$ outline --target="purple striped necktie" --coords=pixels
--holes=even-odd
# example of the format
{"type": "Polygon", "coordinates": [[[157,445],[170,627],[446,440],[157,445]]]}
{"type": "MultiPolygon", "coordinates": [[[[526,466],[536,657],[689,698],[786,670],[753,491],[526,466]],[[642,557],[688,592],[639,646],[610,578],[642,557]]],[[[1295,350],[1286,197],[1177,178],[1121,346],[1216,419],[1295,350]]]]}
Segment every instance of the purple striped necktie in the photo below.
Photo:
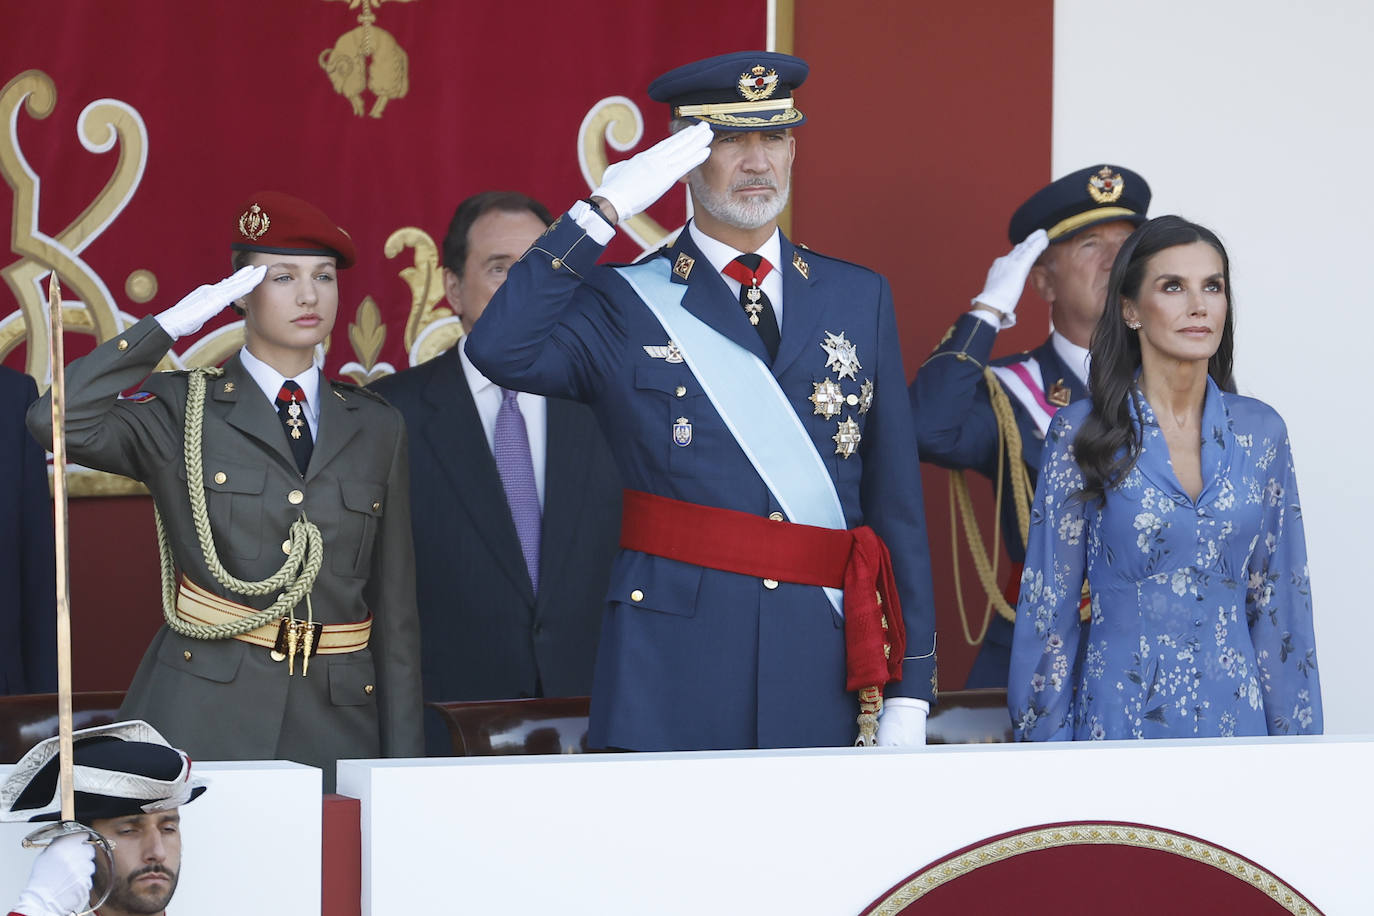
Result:
{"type": "Polygon", "coordinates": [[[496,418],[493,440],[493,453],[533,588],[537,594],[539,583],[539,559],[542,511],[540,507],[526,425],[516,399],[518,392],[502,389],[502,401],[496,418]]]}

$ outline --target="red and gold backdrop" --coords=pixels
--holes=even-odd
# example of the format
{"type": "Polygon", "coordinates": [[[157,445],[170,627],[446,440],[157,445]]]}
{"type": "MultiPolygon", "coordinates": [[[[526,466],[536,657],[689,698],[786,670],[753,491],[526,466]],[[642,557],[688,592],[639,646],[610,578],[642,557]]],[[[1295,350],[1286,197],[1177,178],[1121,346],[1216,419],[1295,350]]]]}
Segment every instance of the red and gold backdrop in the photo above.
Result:
{"type": "MultiPolygon", "coordinates": [[[[1049,0],[952,3],[947,0],[878,0],[858,6],[815,0],[700,0],[692,4],[497,4],[463,0],[244,0],[233,5],[146,0],[131,4],[51,0],[9,9],[0,42],[6,123],[0,154],[12,215],[10,257],[0,263],[10,301],[0,303],[0,359],[46,382],[42,281],[56,267],[64,285],[70,359],[127,322],[171,305],[189,289],[228,273],[230,230],[243,199],[255,189],[282,188],[319,204],[354,235],[360,264],[341,276],[340,317],[325,360],[329,372],[362,380],[432,355],[453,342],[456,323],[436,304],[435,248],[459,199],[490,187],[522,189],[558,210],[585,193],[604,165],[664,136],[666,115],[643,94],[650,79],[671,66],[714,53],[767,45],[771,16],[778,50],[794,50],[813,64],[801,101],[810,119],[800,136],[791,235],[814,248],[872,266],[892,279],[909,375],[978,288],[990,259],[1002,251],[1008,212],[1049,176],[1053,3],[1049,0]]],[[[123,689],[158,618],[156,551],[146,496],[75,500],[71,510],[77,688],[123,689]]],[[[940,612],[942,684],[959,686],[971,660],[950,589],[945,473],[924,475],[940,612]]],[[[236,324],[227,314],[194,338],[179,342],[167,365],[215,363],[238,344],[236,324]]],[[[644,245],[683,220],[684,197],[671,193],[631,229],[644,245]]],[[[1020,349],[1042,339],[1046,324],[1027,316],[998,350],[1020,349]]],[[[626,259],[641,246],[622,236],[610,254],[626,259]]]]}

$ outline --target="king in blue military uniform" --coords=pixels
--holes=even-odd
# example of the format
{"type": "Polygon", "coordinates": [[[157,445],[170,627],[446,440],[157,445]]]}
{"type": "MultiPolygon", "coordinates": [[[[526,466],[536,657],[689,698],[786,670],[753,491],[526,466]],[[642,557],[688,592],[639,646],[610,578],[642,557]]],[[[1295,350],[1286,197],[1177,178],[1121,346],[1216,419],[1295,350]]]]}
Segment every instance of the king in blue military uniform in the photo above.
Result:
{"type": "MultiPolygon", "coordinates": [[[[1109,164],[1097,164],[1074,172],[1037,191],[1013,213],[1007,233],[1014,249],[991,266],[987,284],[920,369],[910,389],[921,459],[958,472],[968,469],[996,481],[1003,540],[1012,563],[1003,594],[990,587],[989,597],[1000,612],[992,616],[966,687],[1006,687],[1015,607],[1019,586],[1029,499],[1034,489],[1046,428],[1058,409],[1086,395],[1088,345],[1103,308],[1110,266],[1124,239],[1145,219],[1152,192],[1144,179],[1134,171],[1109,164]],[[1054,330],[1040,347],[1005,358],[990,359],[997,333],[1014,325],[1016,306],[1027,280],[1050,305],[1054,330]]],[[[968,548],[989,558],[997,549],[970,535],[968,548]]],[[[960,474],[955,487],[967,493],[960,474]]]]}
{"type": "Polygon", "coordinates": [[[871,270],[794,246],[776,227],[788,193],[796,127],[805,121],[791,93],[807,76],[806,62],[780,53],[744,52],[688,64],[655,80],[649,95],[673,108],[673,136],[630,160],[611,166],[592,197],[575,205],[520,259],[470,335],[466,352],[483,373],[502,386],[589,402],[616,457],[626,491],[621,550],[614,563],[594,682],[590,741],[596,745],[646,750],[843,745],[875,730],[878,744],[920,744],[935,677],[933,599],[914,437],[888,282],[871,270]],[[696,214],[671,247],[637,265],[611,268],[595,265],[616,224],[652,204],[685,174],[696,214]]]}

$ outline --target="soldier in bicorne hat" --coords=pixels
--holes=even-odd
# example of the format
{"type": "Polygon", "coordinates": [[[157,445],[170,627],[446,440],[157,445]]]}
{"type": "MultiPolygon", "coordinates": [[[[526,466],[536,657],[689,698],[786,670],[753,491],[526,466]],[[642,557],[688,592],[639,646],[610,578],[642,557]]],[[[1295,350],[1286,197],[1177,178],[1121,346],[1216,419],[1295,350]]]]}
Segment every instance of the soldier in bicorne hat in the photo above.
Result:
{"type": "MultiPolygon", "coordinates": [[[[148,721],[198,759],[288,759],[322,767],[325,791],[332,791],[337,758],[422,755],[420,680],[406,443],[401,415],[371,392],[323,376],[314,355],[335,324],[339,297],[337,273],[353,264],[357,253],[349,236],[316,207],[291,195],[269,191],[254,194],[224,220],[237,272],[227,280],[197,289],[171,308],[139,322],[68,366],[66,442],[73,461],[143,481],[155,499],[162,552],[164,625],[159,629],[131,684],[120,714],[148,721]],[[219,369],[152,372],[176,339],[190,335],[231,303],[243,316],[244,346],[219,369]]],[[[29,428],[42,441],[51,441],[50,404],[45,396],[28,413],[29,428]]]]}
{"type": "Polygon", "coordinates": [[[469,337],[466,353],[497,385],[589,402],[617,460],[625,491],[621,547],[613,568],[594,681],[589,741],[596,745],[645,750],[816,746],[864,743],[921,744],[935,682],[934,615],[915,446],[889,284],[872,270],[795,246],[777,227],[790,190],[797,129],[806,119],[793,94],[809,74],[806,62],[788,55],[748,50],[679,66],[653,82],[648,94],[670,108],[672,137],[606,171],[598,188],[559,219],[517,262],[469,337]],[[604,269],[595,262],[619,225],[648,207],[683,178],[696,214],[671,246],[637,265],[604,269]]]}
{"type": "MultiPolygon", "coordinates": [[[[110,844],[113,867],[81,834],[56,839],[39,854],[32,867],[30,880],[11,910],[20,916],[62,916],[87,909],[110,891],[99,911],[104,916],[163,913],[177,886],[181,859],[180,807],[205,792],[205,781],[193,776],[191,760],[146,723],[132,720],[73,732],[73,795],[75,820],[99,833],[110,844]]],[[[56,821],[60,810],[58,737],[40,742],[20,760],[0,789],[0,821],[56,821]]]]}
{"type": "MultiPolygon", "coordinates": [[[[1103,310],[1110,267],[1119,248],[1135,227],[1144,222],[1152,194],[1146,181],[1134,171],[1111,164],[1097,164],[1071,173],[1038,190],[1014,212],[1007,232],[1014,249],[991,265],[985,287],[917,373],[911,392],[920,459],[957,471],[971,469],[995,481],[1004,542],[1013,566],[988,593],[1000,613],[992,614],[966,687],[1006,686],[1015,606],[1019,590],[1029,498],[1033,492],[1045,431],[1056,410],[1086,395],[1088,349],[1094,327],[1103,310]],[[999,331],[1015,325],[1017,304],[1027,281],[1050,306],[1051,336],[1035,350],[996,360],[989,358],[999,331]]],[[[989,579],[999,545],[986,543],[968,532],[969,545],[989,579]]],[[[967,492],[960,473],[955,485],[967,492]]]]}

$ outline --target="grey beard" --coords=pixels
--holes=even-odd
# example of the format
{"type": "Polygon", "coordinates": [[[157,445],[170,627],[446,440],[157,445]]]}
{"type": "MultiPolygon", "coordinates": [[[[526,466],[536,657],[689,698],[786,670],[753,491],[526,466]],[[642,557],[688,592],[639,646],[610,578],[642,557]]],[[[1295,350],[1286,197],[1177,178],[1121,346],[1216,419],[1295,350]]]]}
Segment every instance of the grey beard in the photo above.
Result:
{"type": "Polygon", "coordinates": [[[729,192],[718,193],[711,189],[695,170],[687,176],[695,203],[720,222],[741,230],[751,230],[760,228],[776,220],[786,206],[790,190],[790,180],[769,200],[737,200],[731,197],[729,192]]]}

